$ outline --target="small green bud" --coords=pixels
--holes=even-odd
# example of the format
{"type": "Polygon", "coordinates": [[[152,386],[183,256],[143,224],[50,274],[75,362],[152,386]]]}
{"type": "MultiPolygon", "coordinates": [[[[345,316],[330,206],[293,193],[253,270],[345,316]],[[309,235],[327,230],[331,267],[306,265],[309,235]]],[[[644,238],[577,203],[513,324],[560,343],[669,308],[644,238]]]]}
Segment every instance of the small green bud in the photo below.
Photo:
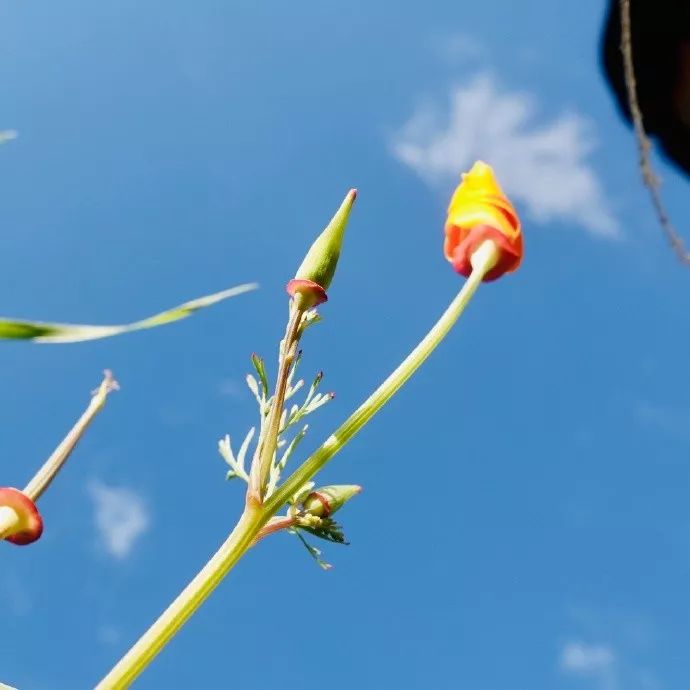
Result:
{"type": "Polygon", "coordinates": [[[323,302],[327,301],[326,291],[331,284],[339,258],[347,222],[358,191],[353,189],[348,192],[340,207],[327,226],[311,246],[297,272],[294,279],[288,282],[286,290],[295,300],[300,300],[302,308],[307,309],[323,302]]]}
{"type": "Polygon", "coordinates": [[[327,517],[331,515],[341,508],[347,501],[362,491],[362,487],[357,485],[332,485],[317,489],[309,494],[303,501],[303,510],[310,515],[321,517],[327,517]]]}

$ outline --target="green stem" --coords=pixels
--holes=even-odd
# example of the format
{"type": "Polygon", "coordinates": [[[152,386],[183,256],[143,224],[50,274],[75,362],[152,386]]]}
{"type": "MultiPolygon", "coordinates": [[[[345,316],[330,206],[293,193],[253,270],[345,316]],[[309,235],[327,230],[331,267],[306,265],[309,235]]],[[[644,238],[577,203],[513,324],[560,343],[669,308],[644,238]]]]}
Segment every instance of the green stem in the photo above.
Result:
{"type": "Polygon", "coordinates": [[[273,514],[284,504],[330,460],[381,408],[404,384],[428,357],[448,333],[463,312],[484,276],[496,263],[499,251],[493,241],[487,240],[475,252],[471,258],[473,271],[458,294],[437,322],[423,339],[407,357],[364,403],[281,485],[279,489],[266,500],[265,509],[273,514]]]}
{"type": "Polygon", "coordinates": [[[95,690],[121,690],[128,687],[148,665],[213,591],[245,552],[252,545],[264,524],[268,521],[269,515],[263,510],[250,510],[246,509],[229,537],[204,567],[178,596],[159,618],[97,686],[95,690]]]}
{"type": "Polygon", "coordinates": [[[451,304],[427,335],[402,363],[360,407],[334,432],[318,450],[299,467],[275,493],[262,504],[254,508],[247,506],[237,525],[225,542],[211,559],[159,618],[98,685],[95,690],[122,690],[130,685],[214,590],[261,533],[262,529],[286,502],[308,481],[353,437],[414,373],[447,334],[460,316],[486,273],[496,262],[498,251],[493,241],[485,241],[472,257],[473,272],[451,304]]]}
{"type": "Polygon", "coordinates": [[[257,543],[262,539],[269,535],[294,526],[298,519],[294,516],[286,515],[288,516],[272,517],[261,529],[257,535],[253,545],[257,543]]]}

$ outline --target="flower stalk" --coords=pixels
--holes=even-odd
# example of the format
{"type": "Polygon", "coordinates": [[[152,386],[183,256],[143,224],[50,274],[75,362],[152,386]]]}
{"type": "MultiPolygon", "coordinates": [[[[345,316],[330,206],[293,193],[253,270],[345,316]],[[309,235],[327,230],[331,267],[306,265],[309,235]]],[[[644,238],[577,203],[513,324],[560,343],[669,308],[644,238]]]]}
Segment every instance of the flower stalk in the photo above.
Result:
{"type": "Polygon", "coordinates": [[[98,389],[94,392],[87,408],[67,435],[22,491],[9,487],[0,487],[0,541],[5,540],[21,545],[26,545],[40,538],[43,530],[43,523],[35,503],[50,485],[64,465],[86,430],[100,410],[104,407],[107,395],[119,387],[109,371],[105,371],[103,380],[98,389]]]}
{"type": "MultiPolygon", "coordinates": [[[[471,256],[472,272],[459,293],[429,332],[407,357],[379,387],[275,492],[262,503],[249,502],[234,530],[216,553],[160,617],[97,686],[96,690],[122,690],[132,683],[214,590],[246,551],[260,538],[289,525],[273,517],[381,408],[405,383],[440,343],[460,317],[484,277],[496,264],[501,253],[495,242],[488,240],[482,243],[471,256]]],[[[276,446],[264,445],[265,451],[270,460],[276,446]]]]}
{"type": "Polygon", "coordinates": [[[296,470],[266,502],[265,509],[269,511],[277,511],[297,491],[331,460],[342,448],[392,397],[404,384],[429,356],[446,336],[461,315],[485,276],[495,265],[499,257],[499,249],[492,240],[487,240],[472,254],[472,272],[460,291],[440,318],[428,333],[405,359],[362,405],[296,470]]]}
{"type": "Polygon", "coordinates": [[[108,393],[118,389],[118,385],[110,371],[106,369],[102,383],[94,393],[86,409],[71,430],[26,486],[22,492],[35,502],[50,485],[67,460],[88,427],[97,415],[103,409],[108,393]]]}

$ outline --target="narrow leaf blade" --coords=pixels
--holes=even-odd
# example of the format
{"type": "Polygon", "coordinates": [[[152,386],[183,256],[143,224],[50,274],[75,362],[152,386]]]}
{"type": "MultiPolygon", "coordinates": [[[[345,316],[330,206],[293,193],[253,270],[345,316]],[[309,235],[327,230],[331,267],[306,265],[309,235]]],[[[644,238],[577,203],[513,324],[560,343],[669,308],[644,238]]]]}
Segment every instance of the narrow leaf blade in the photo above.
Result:
{"type": "Polygon", "coordinates": [[[213,305],[219,302],[255,289],[258,284],[252,283],[238,286],[186,302],[173,308],[129,324],[119,325],[93,325],[41,322],[0,318],[0,339],[31,340],[38,343],[69,343],[100,339],[125,333],[152,328],[187,318],[199,310],[213,305]]]}
{"type": "Polygon", "coordinates": [[[251,354],[251,360],[254,367],[260,380],[262,387],[264,395],[267,398],[269,394],[268,380],[265,368],[264,360],[255,353],[251,354]]]}

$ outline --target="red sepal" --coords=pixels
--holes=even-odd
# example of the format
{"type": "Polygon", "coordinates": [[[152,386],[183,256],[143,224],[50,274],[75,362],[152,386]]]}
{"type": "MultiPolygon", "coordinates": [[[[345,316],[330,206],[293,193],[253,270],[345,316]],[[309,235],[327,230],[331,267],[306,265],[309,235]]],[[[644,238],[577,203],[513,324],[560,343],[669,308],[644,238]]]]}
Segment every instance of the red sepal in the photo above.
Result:
{"type": "Polygon", "coordinates": [[[2,487],[0,490],[0,507],[9,507],[16,511],[20,518],[20,530],[4,538],[4,540],[17,545],[27,545],[37,540],[41,537],[43,530],[43,520],[34,502],[20,490],[10,487],[2,487]]]}

